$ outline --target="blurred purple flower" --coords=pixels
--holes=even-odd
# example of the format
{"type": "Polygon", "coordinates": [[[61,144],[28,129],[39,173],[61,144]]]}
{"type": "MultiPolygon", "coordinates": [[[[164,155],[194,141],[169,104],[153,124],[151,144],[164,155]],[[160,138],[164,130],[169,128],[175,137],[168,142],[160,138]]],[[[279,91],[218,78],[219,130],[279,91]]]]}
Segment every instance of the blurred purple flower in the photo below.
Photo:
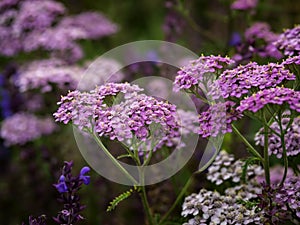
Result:
{"type": "Polygon", "coordinates": [[[39,89],[43,92],[47,92],[52,91],[53,85],[57,85],[58,89],[65,90],[75,89],[82,75],[84,70],[77,66],[73,65],[69,65],[65,62],[61,60],[57,59],[48,59],[44,60],[34,61],[20,68],[19,75],[16,84],[19,88],[21,92],[23,92],[34,89],[39,89]]]}
{"type": "Polygon", "coordinates": [[[5,144],[9,146],[18,144],[22,145],[28,142],[39,138],[43,135],[47,135],[52,133],[57,127],[53,120],[50,118],[39,118],[31,114],[23,112],[19,112],[7,118],[2,122],[0,136],[5,140],[5,144]]]}
{"type": "Polygon", "coordinates": [[[231,8],[231,9],[238,10],[249,10],[255,8],[257,6],[258,0],[236,0],[236,1],[232,3],[231,8]]]}
{"type": "Polygon", "coordinates": [[[241,44],[242,43],[242,39],[241,35],[237,32],[233,32],[231,35],[231,37],[229,43],[230,46],[236,46],[241,44]]]}
{"type": "Polygon", "coordinates": [[[117,32],[119,30],[118,29],[117,25],[108,20],[107,18],[100,13],[94,12],[86,12],[73,16],[65,17],[63,18],[58,26],[60,26],[67,30],[77,29],[81,29],[82,30],[83,38],[86,39],[97,39],[102,37],[111,35],[117,32]]]}
{"type": "Polygon", "coordinates": [[[281,34],[280,35],[277,40],[274,40],[273,44],[281,50],[282,50],[284,55],[289,56],[299,56],[300,50],[300,25],[296,25],[295,27],[291,29],[287,29],[281,34]]]}

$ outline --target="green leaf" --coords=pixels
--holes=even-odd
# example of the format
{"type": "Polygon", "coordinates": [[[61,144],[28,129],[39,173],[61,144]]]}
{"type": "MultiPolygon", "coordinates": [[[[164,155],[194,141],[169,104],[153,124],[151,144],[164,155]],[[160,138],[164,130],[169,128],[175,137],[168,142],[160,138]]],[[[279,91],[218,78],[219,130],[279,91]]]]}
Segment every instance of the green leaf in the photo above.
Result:
{"type": "Polygon", "coordinates": [[[241,179],[244,183],[246,182],[246,178],[247,172],[249,166],[255,164],[255,162],[260,161],[259,158],[255,157],[250,157],[246,159],[243,166],[242,167],[242,174],[241,179]]]}
{"type": "Polygon", "coordinates": [[[132,195],[132,193],[136,191],[138,192],[139,190],[140,189],[136,186],[133,187],[135,188],[132,188],[129,190],[123,193],[118,196],[108,204],[110,205],[108,206],[106,211],[110,211],[114,210],[119,203],[124,200],[128,198],[132,195]]]}

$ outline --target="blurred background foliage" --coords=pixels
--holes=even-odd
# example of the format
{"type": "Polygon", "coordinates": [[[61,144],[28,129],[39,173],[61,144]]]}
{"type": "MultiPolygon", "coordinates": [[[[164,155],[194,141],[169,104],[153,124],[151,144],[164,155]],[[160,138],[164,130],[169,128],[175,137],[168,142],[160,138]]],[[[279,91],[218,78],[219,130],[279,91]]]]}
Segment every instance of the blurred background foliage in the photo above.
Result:
{"type": "MultiPolygon", "coordinates": [[[[231,0],[192,0],[182,1],[175,11],[180,31],[172,34],[174,39],[170,40],[163,29],[166,17],[170,10],[166,6],[166,2],[162,0],[105,0],[86,0],[82,1],[74,0],[61,0],[71,14],[79,13],[85,11],[97,11],[101,12],[118,25],[120,29],[117,33],[99,40],[87,41],[81,41],[85,55],[84,60],[92,59],[115,47],[132,41],[153,39],[174,41],[192,50],[198,54],[208,54],[233,55],[233,48],[228,45],[233,32],[238,32],[242,35],[246,28],[255,21],[263,21],[268,22],[274,32],[279,33],[285,28],[290,28],[300,21],[300,5],[298,1],[292,0],[260,0],[255,14],[241,11],[232,11],[230,8],[231,0]]],[[[86,164],[76,146],[71,127],[67,127],[63,133],[55,133],[40,142],[36,142],[23,153],[19,147],[3,148],[0,152],[0,172],[1,176],[0,187],[0,224],[13,225],[26,221],[29,214],[38,215],[44,214],[53,215],[62,207],[54,200],[57,196],[56,190],[50,185],[56,182],[64,160],[73,160],[75,164],[75,171],[78,172],[81,167],[86,164]]],[[[81,190],[82,200],[88,206],[83,214],[88,219],[81,224],[121,225],[126,224],[143,224],[144,216],[139,201],[135,195],[128,201],[122,202],[114,212],[106,212],[106,208],[112,199],[128,187],[113,183],[104,179],[95,173],[91,173],[92,180],[91,184],[81,190]]],[[[167,181],[150,187],[149,195],[155,211],[166,211],[174,199],[174,187],[179,187],[196,167],[199,160],[199,153],[195,153],[194,159],[171,181],[167,181]]],[[[33,53],[29,54],[20,54],[15,59],[0,57],[0,70],[3,71],[9,63],[21,62],[40,57],[40,54],[33,53]]],[[[232,152],[243,155],[240,151],[242,145],[229,134],[225,138],[224,147],[232,152]]],[[[245,121],[242,125],[250,138],[258,130],[259,125],[245,121]]],[[[194,184],[194,189],[199,189],[203,178],[199,174],[199,184],[194,184]]],[[[259,59],[263,62],[270,59],[259,59]]],[[[201,149],[201,142],[198,148],[201,149]]]]}

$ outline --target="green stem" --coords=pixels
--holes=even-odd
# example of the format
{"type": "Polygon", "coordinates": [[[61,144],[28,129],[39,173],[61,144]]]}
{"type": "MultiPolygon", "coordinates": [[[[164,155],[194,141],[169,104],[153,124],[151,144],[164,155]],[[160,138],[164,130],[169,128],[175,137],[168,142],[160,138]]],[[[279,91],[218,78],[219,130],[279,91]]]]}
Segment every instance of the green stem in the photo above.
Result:
{"type": "Polygon", "coordinates": [[[267,123],[264,123],[264,165],[265,175],[265,179],[267,184],[270,185],[270,169],[269,160],[268,143],[268,128],[267,123]]]}
{"type": "Polygon", "coordinates": [[[121,172],[132,181],[134,185],[137,185],[138,183],[128,172],[115,158],[104,145],[100,139],[95,133],[91,132],[91,133],[93,137],[97,143],[101,148],[104,152],[110,159],[117,168],[120,169],[121,172]]]}
{"type": "Polygon", "coordinates": [[[256,149],[255,151],[255,149],[247,140],[239,131],[235,126],[235,125],[232,124],[233,131],[234,131],[246,145],[249,149],[250,152],[255,156],[263,163],[264,163],[264,159],[262,157],[259,152],[258,153],[256,149]]]}
{"type": "Polygon", "coordinates": [[[280,183],[280,186],[282,186],[287,176],[288,166],[288,162],[287,151],[286,149],[284,135],[285,137],[285,132],[282,126],[281,119],[282,121],[281,114],[279,114],[279,124],[281,136],[280,135],[281,140],[281,144],[283,151],[284,170],[284,173],[282,179],[280,183]]]}
{"type": "Polygon", "coordinates": [[[167,211],[159,222],[158,225],[162,225],[165,220],[168,219],[168,218],[173,211],[181,200],[184,195],[185,195],[188,188],[192,182],[193,178],[193,174],[188,180],[177,197],[175,201],[172,205],[170,209],[167,211]]]}
{"type": "Polygon", "coordinates": [[[153,219],[150,207],[147,196],[146,191],[146,189],[144,185],[144,175],[143,168],[140,168],[139,170],[141,186],[141,191],[140,196],[142,200],[143,207],[146,214],[147,220],[148,218],[149,225],[156,225],[155,221],[153,219]]]}

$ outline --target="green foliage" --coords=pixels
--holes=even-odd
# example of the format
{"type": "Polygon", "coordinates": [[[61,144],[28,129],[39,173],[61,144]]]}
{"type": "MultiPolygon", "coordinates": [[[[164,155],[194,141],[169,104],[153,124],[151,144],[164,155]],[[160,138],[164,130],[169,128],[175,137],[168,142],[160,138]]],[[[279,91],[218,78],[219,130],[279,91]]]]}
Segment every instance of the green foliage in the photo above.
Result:
{"type": "Polygon", "coordinates": [[[246,177],[248,168],[250,165],[254,165],[258,160],[258,162],[260,161],[259,158],[255,157],[250,157],[246,159],[242,168],[242,173],[241,180],[244,182],[246,182],[246,177]]]}
{"type": "Polygon", "coordinates": [[[135,192],[139,192],[139,187],[135,186],[129,190],[125,192],[124,192],[112,200],[107,208],[107,212],[111,211],[115,209],[119,203],[128,198],[135,192]]]}

